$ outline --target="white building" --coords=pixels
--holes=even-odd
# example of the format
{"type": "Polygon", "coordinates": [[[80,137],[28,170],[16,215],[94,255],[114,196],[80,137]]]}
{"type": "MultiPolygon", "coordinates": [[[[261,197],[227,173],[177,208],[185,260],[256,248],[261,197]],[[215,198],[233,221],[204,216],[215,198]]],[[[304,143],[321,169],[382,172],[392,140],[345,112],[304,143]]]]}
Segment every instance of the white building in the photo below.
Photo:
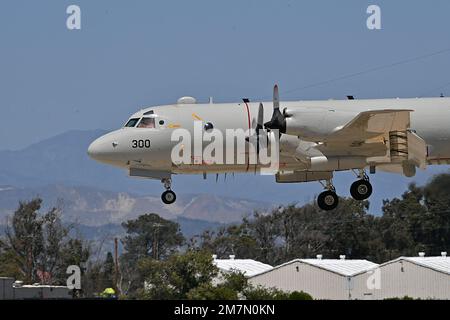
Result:
{"type": "Polygon", "coordinates": [[[0,300],[13,300],[36,299],[72,299],[72,290],[65,286],[36,285],[23,285],[21,281],[16,281],[12,278],[0,277],[0,300]]]}
{"type": "Polygon", "coordinates": [[[366,260],[346,260],[344,255],[338,259],[322,259],[322,255],[318,255],[316,259],[296,259],[254,276],[249,279],[250,283],[263,286],[269,288],[276,288],[287,292],[298,291],[302,291],[308,293],[315,299],[332,299],[336,300],[359,299],[372,299],[373,295],[373,290],[368,284],[373,273],[373,271],[378,265],[366,260]]]}
{"type": "Polygon", "coordinates": [[[380,289],[375,291],[375,299],[399,298],[407,296],[418,299],[450,299],[450,258],[448,258],[446,252],[442,252],[441,256],[433,257],[425,257],[425,253],[421,253],[416,257],[402,257],[385,263],[380,266],[380,289]]]}
{"type": "Polygon", "coordinates": [[[226,273],[235,272],[239,272],[243,273],[247,277],[251,277],[257,274],[273,269],[273,267],[267,264],[262,263],[251,259],[235,259],[235,255],[230,255],[228,259],[217,259],[217,255],[213,255],[213,262],[221,272],[226,273]]]}
{"type": "Polygon", "coordinates": [[[21,300],[34,299],[72,299],[72,291],[66,286],[61,286],[41,285],[37,284],[35,285],[26,285],[14,286],[13,290],[14,294],[13,299],[21,300]]]}

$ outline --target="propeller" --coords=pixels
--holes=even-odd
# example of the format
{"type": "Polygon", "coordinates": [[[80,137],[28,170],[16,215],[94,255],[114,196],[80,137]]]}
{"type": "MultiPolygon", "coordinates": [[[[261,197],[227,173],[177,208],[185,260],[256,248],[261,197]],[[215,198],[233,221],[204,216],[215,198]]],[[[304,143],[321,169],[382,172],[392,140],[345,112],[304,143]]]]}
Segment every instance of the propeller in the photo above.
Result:
{"type": "Polygon", "coordinates": [[[259,104],[259,105],[257,117],[257,122],[255,130],[256,131],[257,141],[257,154],[259,154],[259,150],[260,146],[259,141],[260,135],[259,135],[261,130],[263,129],[263,122],[264,112],[264,108],[262,103],[259,104]]]}
{"type": "Polygon", "coordinates": [[[263,122],[264,112],[264,108],[262,103],[259,104],[259,105],[257,117],[256,133],[259,134],[259,132],[262,128],[263,130],[263,122]]]}
{"type": "Polygon", "coordinates": [[[266,129],[273,130],[278,129],[281,136],[282,133],[286,133],[286,121],[285,117],[281,112],[279,106],[280,105],[279,94],[278,85],[274,85],[273,98],[273,112],[271,120],[265,123],[264,126],[266,129]]]}
{"type": "Polygon", "coordinates": [[[246,141],[250,143],[250,140],[254,141],[256,135],[257,154],[259,154],[259,135],[261,131],[264,127],[263,119],[264,115],[264,108],[262,103],[260,103],[259,106],[256,121],[256,126],[255,123],[255,119],[253,119],[252,123],[252,127],[256,128],[255,129],[255,134],[251,135],[253,136],[246,137],[246,141]]]}
{"type": "MultiPolygon", "coordinates": [[[[286,133],[286,121],[285,116],[281,113],[280,108],[279,92],[278,85],[275,84],[273,94],[273,112],[271,120],[265,123],[264,122],[264,107],[262,103],[259,104],[257,116],[256,121],[256,127],[253,119],[252,125],[255,129],[255,135],[246,138],[246,142],[254,141],[256,134],[256,150],[258,157],[260,152],[260,138],[264,139],[268,139],[267,132],[262,129],[273,130],[278,129],[281,137],[281,133],[286,133]]],[[[244,102],[249,102],[245,98],[244,102]]]]}

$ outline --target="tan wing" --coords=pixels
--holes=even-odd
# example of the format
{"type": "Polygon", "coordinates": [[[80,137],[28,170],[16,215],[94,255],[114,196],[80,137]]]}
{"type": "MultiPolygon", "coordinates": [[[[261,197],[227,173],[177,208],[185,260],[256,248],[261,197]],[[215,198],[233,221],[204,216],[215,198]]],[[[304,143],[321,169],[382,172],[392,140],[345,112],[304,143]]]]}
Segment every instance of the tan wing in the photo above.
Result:
{"type": "Polygon", "coordinates": [[[366,156],[371,163],[402,163],[406,162],[423,169],[426,167],[426,161],[427,153],[425,141],[410,129],[410,114],[413,110],[401,109],[386,109],[361,112],[353,119],[345,125],[337,129],[328,137],[325,148],[321,151],[328,155],[335,153],[336,154],[345,150],[345,155],[351,155],[366,156]]]}
{"type": "Polygon", "coordinates": [[[398,110],[384,109],[386,110],[381,110],[365,111],[360,113],[348,123],[342,127],[338,127],[329,137],[326,141],[347,141],[351,143],[356,142],[361,142],[394,131],[406,131],[410,126],[410,113],[413,111],[404,109],[398,110]]]}

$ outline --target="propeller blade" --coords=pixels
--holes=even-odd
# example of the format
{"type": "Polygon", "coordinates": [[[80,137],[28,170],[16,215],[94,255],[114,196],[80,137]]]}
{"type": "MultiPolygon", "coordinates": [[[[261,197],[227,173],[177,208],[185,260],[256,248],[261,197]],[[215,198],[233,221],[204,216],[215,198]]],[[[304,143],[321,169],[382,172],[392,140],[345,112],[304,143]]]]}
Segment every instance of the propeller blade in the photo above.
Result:
{"type": "Polygon", "coordinates": [[[263,123],[264,112],[264,108],[262,103],[259,104],[257,119],[256,133],[257,137],[257,155],[259,155],[260,147],[260,133],[263,128],[264,122],[263,123]]]}
{"type": "Polygon", "coordinates": [[[277,83],[274,87],[273,94],[273,108],[275,109],[279,109],[279,91],[277,83]]]}
{"type": "Polygon", "coordinates": [[[260,129],[264,128],[263,127],[264,108],[262,102],[261,104],[260,102],[258,111],[257,120],[256,133],[258,134],[260,129]]]}
{"type": "Polygon", "coordinates": [[[279,92],[278,85],[274,85],[273,98],[273,112],[272,117],[270,121],[265,123],[264,127],[268,129],[278,129],[281,136],[281,133],[285,133],[286,131],[286,121],[285,117],[281,112],[279,108],[280,103],[279,98],[279,92]]]}

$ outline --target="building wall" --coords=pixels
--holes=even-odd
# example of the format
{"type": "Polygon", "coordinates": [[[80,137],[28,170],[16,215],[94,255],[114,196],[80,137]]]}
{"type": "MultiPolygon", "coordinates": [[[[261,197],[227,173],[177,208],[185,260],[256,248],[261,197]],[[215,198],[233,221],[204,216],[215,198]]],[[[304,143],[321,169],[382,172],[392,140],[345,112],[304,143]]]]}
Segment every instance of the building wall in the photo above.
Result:
{"type": "Polygon", "coordinates": [[[315,299],[331,299],[336,300],[359,299],[365,299],[369,296],[371,299],[373,295],[367,295],[368,290],[366,282],[369,275],[365,273],[352,278],[347,277],[307,264],[299,262],[294,263],[277,268],[263,274],[257,275],[249,279],[249,282],[255,285],[261,285],[269,288],[273,287],[285,291],[303,291],[309,294],[315,299]]]}
{"type": "Polygon", "coordinates": [[[24,287],[14,288],[14,299],[72,299],[72,291],[65,287],[35,286],[37,287],[31,286],[22,286],[24,287]]]}
{"type": "Polygon", "coordinates": [[[382,299],[408,296],[413,298],[428,299],[450,299],[450,275],[417,265],[405,260],[400,260],[380,266],[381,286],[381,290],[376,290],[375,297],[378,299],[382,299]]]}
{"type": "Polygon", "coordinates": [[[9,300],[13,299],[13,288],[12,286],[14,282],[14,279],[12,278],[1,277],[0,280],[0,300],[9,300]]]}

